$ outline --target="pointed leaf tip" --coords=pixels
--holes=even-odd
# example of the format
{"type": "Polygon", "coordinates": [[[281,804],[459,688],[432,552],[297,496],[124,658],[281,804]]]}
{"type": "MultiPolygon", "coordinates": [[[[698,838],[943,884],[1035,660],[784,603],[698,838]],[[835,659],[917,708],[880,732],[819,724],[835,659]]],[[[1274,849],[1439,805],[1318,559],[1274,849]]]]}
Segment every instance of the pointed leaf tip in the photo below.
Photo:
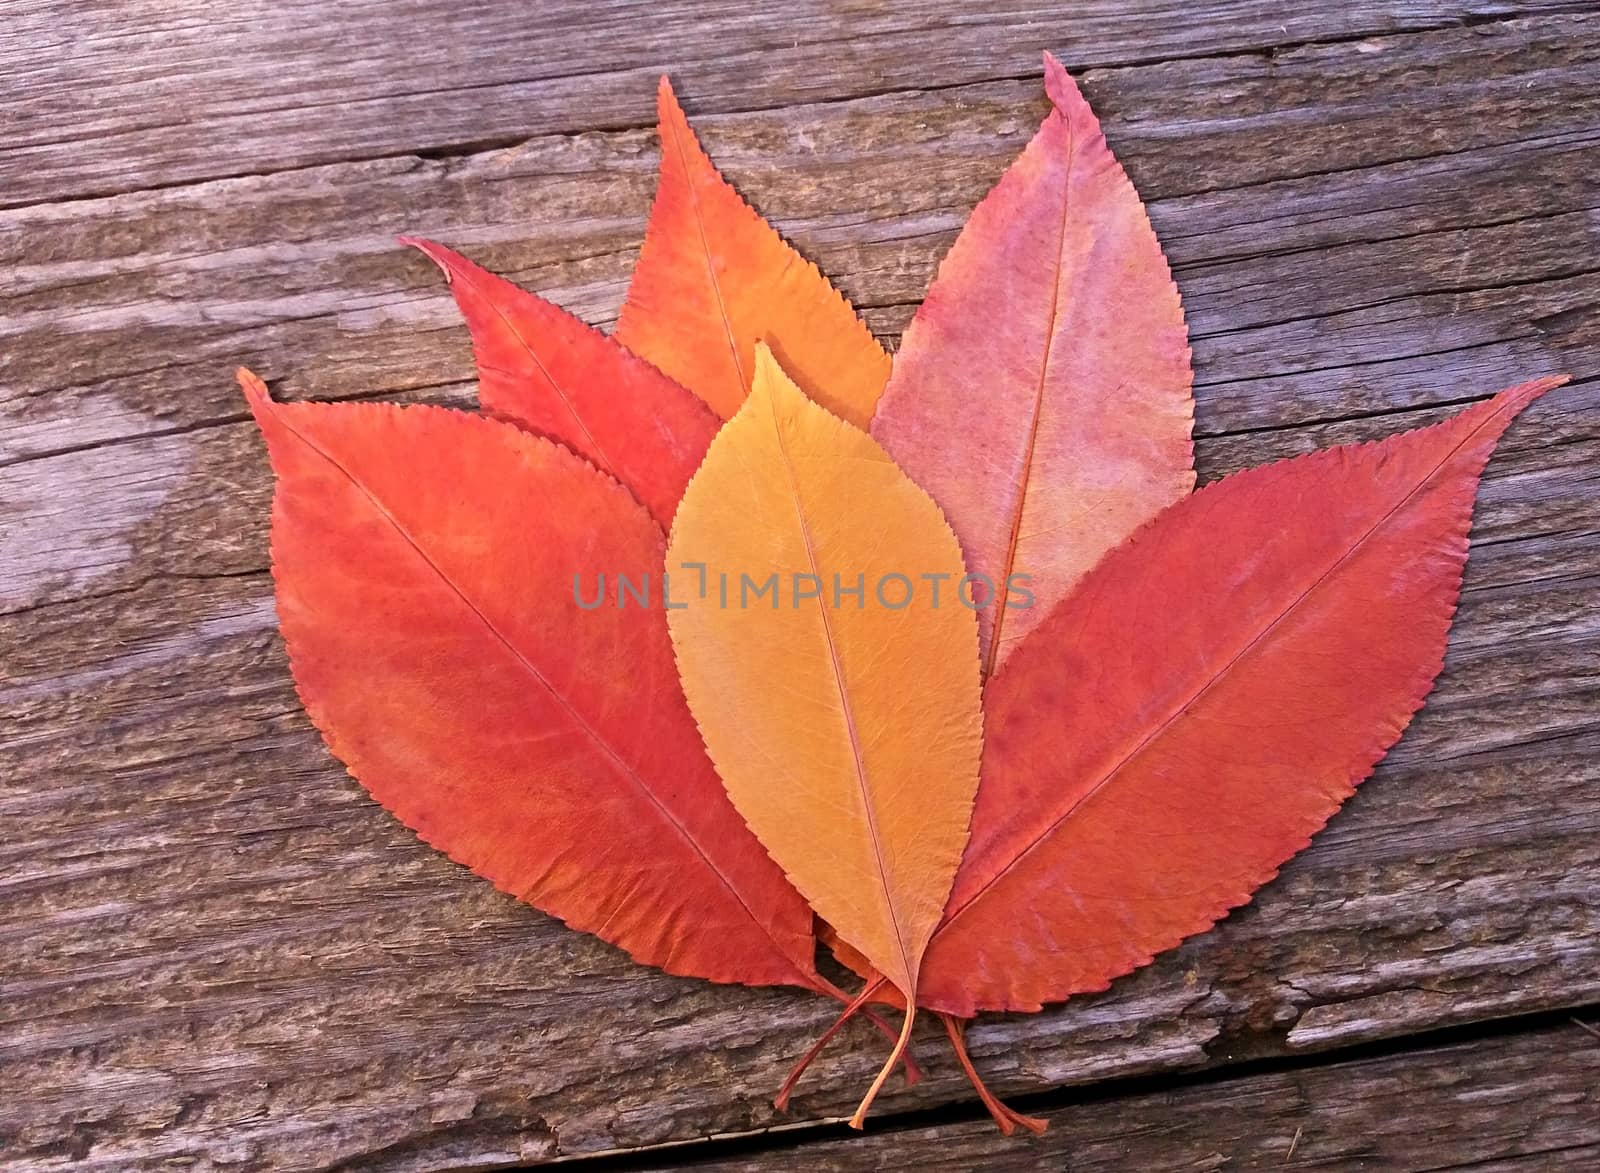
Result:
{"type": "Polygon", "coordinates": [[[1565,372],[1538,378],[1500,392],[1495,398],[1505,401],[1513,408],[1513,417],[1549,392],[1570,382],[1571,376],[1565,372]]]}
{"type": "Polygon", "coordinates": [[[253,412],[262,407],[269,406],[272,402],[268,388],[262,379],[247,368],[242,366],[236,369],[236,378],[253,412]]]}
{"type": "Polygon", "coordinates": [[[409,236],[405,241],[428,255],[443,271],[471,335],[479,376],[479,400],[486,413],[559,441],[626,485],[663,526],[669,523],[682,492],[716,430],[718,420],[692,393],[617,342],[562,308],[494,274],[443,245],[409,236]]]}
{"type": "Polygon", "coordinates": [[[1044,81],[1046,92],[1053,104],[1064,113],[1068,113],[1070,107],[1084,102],[1081,92],[1068,70],[1055,56],[1047,51],[1044,55],[1044,81]]]}
{"type": "Polygon", "coordinates": [[[446,258],[454,254],[450,250],[428,239],[406,235],[398,235],[395,240],[400,244],[419,250],[431,260],[441,271],[448,286],[454,283],[454,274],[446,258]]]}

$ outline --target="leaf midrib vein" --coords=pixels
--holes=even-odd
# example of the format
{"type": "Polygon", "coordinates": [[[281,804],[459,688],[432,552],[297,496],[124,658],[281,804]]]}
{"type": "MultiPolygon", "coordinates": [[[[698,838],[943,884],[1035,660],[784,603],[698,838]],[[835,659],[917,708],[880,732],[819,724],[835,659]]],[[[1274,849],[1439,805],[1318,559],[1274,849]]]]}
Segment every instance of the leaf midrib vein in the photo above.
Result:
{"type": "Polygon", "coordinates": [[[1050,307],[1021,472],[1021,484],[1015,500],[1008,539],[1000,574],[993,589],[999,592],[1002,605],[997,608],[983,670],[985,680],[991,675],[998,660],[1006,611],[1005,601],[1009,594],[1007,585],[1014,567],[1040,429],[1046,386],[1060,314],[1066,246],[1067,227],[1071,205],[1072,171],[1076,149],[1076,129],[1070,116],[1057,108],[1056,112],[1065,122],[1068,137],[1064,170],[1064,182],[1050,307]]]}
{"type": "MultiPolygon", "coordinates": [[[[882,847],[882,840],[855,719],[826,605],[819,592],[817,600],[821,626],[848,735],[869,838],[878,875],[883,903],[898,948],[908,984],[914,984],[916,973],[891,893],[882,847]]],[[[814,544],[803,506],[793,465],[784,437],[775,399],[769,394],[768,403],[781,462],[784,468],[809,569],[813,578],[821,581],[814,544]]],[[[914,1001],[914,990],[904,990],[908,1001],[914,1001]]]]}
{"type": "Polygon", "coordinates": [[[976,904],[1092,799],[1114,781],[1121,771],[1140,755],[1198,702],[1283,621],[1320,588],[1381,529],[1438,475],[1439,471],[1507,409],[1503,408],[1487,416],[1443,456],[1428,473],[1297,596],[1163,721],[1107,771],[1104,776],[1023,847],[1012,859],[957,909],[949,914],[934,934],[934,939],[976,904]]]}
{"type": "MultiPolygon", "coordinates": [[[[673,148],[679,159],[699,240],[708,278],[721,319],[739,387],[739,398],[748,392],[749,388],[722,289],[713,264],[710,246],[700,205],[699,194],[690,170],[688,154],[682,138],[688,129],[673,125],[671,132],[673,148]]],[[[708,159],[707,165],[715,169],[708,159]]]]}
{"type": "MultiPolygon", "coordinates": [[[[418,541],[363,482],[337,459],[280,414],[278,418],[288,432],[336,469],[356,488],[376,511],[510,654],[566,711],[580,731],[586,735],[625,778],[632,783],[664,820],[705,864],[751,921],[772,944],[777,955],[790,965],[795,965],[746,902],[741,892],[680,821],[650,789],[619,753],[550,682],[532,661],[526,657],[428,553],[418,541]]],[[[796,966],[796,972],[805,976],[796,966]]]]}
{"type": "MultiPolygon", "coordinates": [[[[549,370],[519,327],[506,313],[496,298],[485,296],[484,299],[506,327],[521,345],[535,366],[552,388],[606,472],[617,476],[615,467],[572,402],[565,389],[549,370]]],[[[457,274],[457,279],[465,280],[471,287],[482,292],[482,287],[477,282],[476,275],[457,274]]]]}

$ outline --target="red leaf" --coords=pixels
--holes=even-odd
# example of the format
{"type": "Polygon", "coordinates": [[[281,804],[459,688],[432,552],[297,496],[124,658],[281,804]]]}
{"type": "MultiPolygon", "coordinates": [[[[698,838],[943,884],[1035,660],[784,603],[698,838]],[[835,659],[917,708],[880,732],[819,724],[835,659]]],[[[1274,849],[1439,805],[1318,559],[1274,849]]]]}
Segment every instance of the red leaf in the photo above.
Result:
{"type": "Polygon", "coordinates": [[[278,477],[271,538],[280,624],[304,707],[335,753],[376,799],[427,841],[506,891],[669,972],[751,984],[794,983],[836,994],[813,971],[812,914],[733,811],[706,755],[679,686],[660,607],[579,606],[573,575],[591,592],[596,574],[657,575],[665,552],[662,531],[620,485],[560,446],[502,423],[446,409],[368,404],[274,404],[257,378],[239,373],[278,477]]]}
{"type": "Polygon", "coordinates": [[[1500,435],[1522,407],[1563,380],[1545,379],[1516,387],[1441,424],[1365,445],[1335,448],[1228,477],[1179,503],[1101,563],[1031,636],[987,687],[985,760],[970,842],[944,918],[924,961],[922,1004],[966,1016],[979,1009],[1031,1010],[1074,993],[1097,990],[1240,906],[1318,831],[1401,734],[1439,673],[1458,593],[1476,482],[1500,435]]]}
{"type": "Polygon", "coordinates": [[[423,239],[400,237],[432,258],[444,271],[471,335],[478,367],[480,403],[487,412],[561,441],[627,486],[663,525],[669,524],[684,489],[704,455],[719,422],[697,397],[612,339],[562,309],[485,270],[450,249],[423,239]]]}
{"type": "Polygon", "coordinates": [[[961,542],[969,572],[995,583],[994,604],[979,613],[985,672],[992,671],[1104,553],[1193,487],[1189,350],[1179,296],[1143,206],[1109,149],[1092,112],[1061,65],[1046,54],[1046,87],[1055,109],[993,190],[976,207],[906,332],[871,432],[940,505],[961,542]],[[1001,607],[1011,575],[1030,575],[1031,607],[1001,607]]]}

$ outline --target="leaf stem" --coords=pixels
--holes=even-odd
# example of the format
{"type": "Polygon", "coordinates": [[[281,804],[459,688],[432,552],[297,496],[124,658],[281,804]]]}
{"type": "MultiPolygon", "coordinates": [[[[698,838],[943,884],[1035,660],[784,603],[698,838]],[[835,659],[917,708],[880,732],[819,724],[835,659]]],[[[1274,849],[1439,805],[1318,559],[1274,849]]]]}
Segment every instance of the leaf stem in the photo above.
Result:
{"type": "MultiPolygon", "coordinates": [[[[908,995],[906,999],[906,1010],[900,1035],[893,1050],[866,1093],[849,1122],[850,1126],[858,1130],[863,1128],[867,1112],[907,1048],[916,1016],[915,997],[908,995]]],[[[867,991],[863,991],[862,997],[866,997],[867,991]]]]}
{"type": "MultiPolygon", "coordinates": [[[[848,1013],[859,1013],[892,1043],[897,1039],[899,1032],[869,1007],[862,1007],[848,1013]]],[[[852,1002],[852,997],[831,982],[819,975],[813,975],[818,983],[816,988],[834,1000],[848,1007],[852,1002]]],[[[912,1055],[908,1052],[903,1058],[907,1087],[915,1086],[922,1078],[923,1073],[912,1055]]],[[[791,1087],[810,1060],[815,1058],[815,1053],[808,1053],[809,1057],[789,1078],[784,1085],[786,1089],[791,1087]]],[[[849,1014],[836,1023],[812,1051],[820,1050],[820,1046],[833,1036],[848,1018],[849,1014]]],[[[876,989],[879,983],[869,983],[876,989]]],[[[776,1105],[781,1109],[784,1105],[780,1103],[776,1105]]]]}
{"type": "MultiPolygon", "coordinates": [[[[867,1002],[884,984],[883,978],[869,982],[856,999],[850,1000],[840,991],[834,991],[840,1002],[847,1002],[846,1008],[830,1027],[818,1038],[795,1065],[774,1098],[774,1107],[781,1111],[786,1110],[793,1090],[804,1072],[824,1048],[852,1017],[861,1012],[888,1037],[898,1042],[899,1035],[880,1016],[865,1008],[867,1002]]],[[[904,1064],[907,1087],[914,1086],[921,1078],[921,1071],[910,1054],[905,1052],[901,1057],[904,1064]]]]}
{"type": "Polygon", "coordinates": [[[986,1108],[1004,1135],[1010,1136],[1020,1126],[1036,1134],[1042,1134],[1048,1127],[1047,1121],[1039,1118],[1027,1116],[1012,1110],[990,1091],[979,1076],[966,1048],[964,1037],[964,1021],[951,1014],[938,1012],[959,1063],[986,1108]]]}

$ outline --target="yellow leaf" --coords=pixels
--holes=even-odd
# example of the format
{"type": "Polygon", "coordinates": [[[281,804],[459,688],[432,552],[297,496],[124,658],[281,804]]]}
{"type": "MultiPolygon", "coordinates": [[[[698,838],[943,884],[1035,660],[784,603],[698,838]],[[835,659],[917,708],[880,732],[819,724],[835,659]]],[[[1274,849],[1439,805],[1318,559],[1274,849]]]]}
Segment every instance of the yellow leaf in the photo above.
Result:
{"type": "Polygon", "coordinates": [[[757,346],[753,392],[719,433],[679,505],[667,554],[671,601],[668,617],[685,692],[720,776],[740,814],[813,908],[907,996],[907,1039],[922,955],[941,915],[966,841],[977,781],[982,735],[976,618],[958,587],[964,570],[957,541],[934,502],[901,472],[875,440],[807,399],[764,346],[757,346]]]}

